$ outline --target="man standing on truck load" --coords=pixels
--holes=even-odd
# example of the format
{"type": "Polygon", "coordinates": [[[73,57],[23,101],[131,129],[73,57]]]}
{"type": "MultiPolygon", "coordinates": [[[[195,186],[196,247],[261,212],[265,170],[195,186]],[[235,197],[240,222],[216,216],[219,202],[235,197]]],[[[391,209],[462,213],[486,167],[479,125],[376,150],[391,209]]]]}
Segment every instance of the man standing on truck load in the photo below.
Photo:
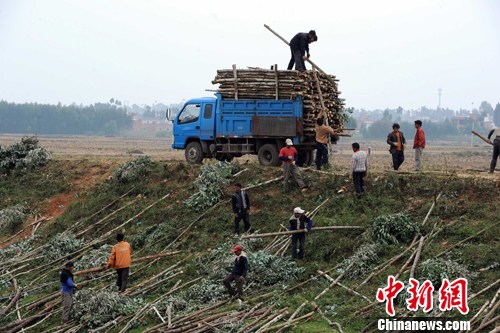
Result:
{"type": "Polygon", "coordinates": [[[425,148],[426,143],[425,138],[425,134],[422,128],[422,122],[421,120],[417,120],[413,123],[415,124],[416,131],[414,139],[414,143],[413,147],[415,150],[415,171],[420,171],[422,162],[423,149],[425,148]]]}
{"type": "Polygon", "coordinates": [[[117,276],[117,280],[116,284],[119,292],[124,292],[127,286],[129,273],[129,269],[131,264],[131,247],[129,243],[124,241],[124,233],[118,233],[116,237],[118,243],[113,246],[112,250],[111,255],[106,266],[106,268],[112,267],[116,269],[117,276]]]}
{"type": "Polygon", "coordinates": [[[246,192],[242,189],[242,185],[238,182],[235,186],[236,190],[232,197],[232,203],[233,213],[235,214],[234,223],[234,233],[239,235],[239,228],[240,222],[243,218],[245,232],[247,232],[251,227],[249,218],[250,202],[249,198],[246,192]]]}
{"type": "Polygon", "coordinates": [[[493,173],[496,167],[498,156],[499,158],[500,152],[500,128],[496,128],[491,130],[488,135],[488,139],[491,140],[493,139],[493,154],[490,166],[490,170],[489,173],[493,173]]]}
{"type": "Polygon", "coordinates": [[[317,170],[321,170],[321,166],[328,166],[328,135],[334,135],[335,131],[331,127],[324,124],[324,119],[320,116],[316,121],[315,128],[316,134],[315,138],[316,144],[316,164],[317,170]]]}
{"type": "Polygon", "coordinates": [[[286,147],[281,148],[279,155],[279,159],[283,162],[284,180],[284,186],[286,192],[288,185],[288,181],[291,175],[302,191],[305,191],[306,187],[296,163],[298,160],[298,154],[297,150],[293,147],[293,143],[291,139],[286,139],[286,147]]]}
{"type": "Polygon", "coordinates": [[[300,230],[305,231],[301,233],[292,234],[292,259],[297,259],[297,241],[299,241],[299,246],[298,259],[304,259],[304,245],[305,241],[306,233],[310,231],[312,227],[313,222],[304,214],[304,210],[297,206],[294,210],[294,214],[290,217],[289,224],[289,231],[300,230]]]}
{"type": "Polygon", "coordinates": [[[305,71],[306,69],[304,61],[304,57],[307,52],[307,58],[311,57],[310,56],[309,49],[309,44],[318,40],[315,30],[312,30],[307,33],[298,33],[290,40],[291,59],[288,66],[288,70],[292,69],[295,63],[295,70],[301,71],[305,71]]]}
{"type": "Polygon", "coordinates": [[[404,161],[404,150],[406,145],[406,141],[403,132],[399,131],[400,126],[397,122],[392,125],[393,131],[389,133],[387,138],[387,142],[390,146],[389,152],[391,153],[393,161],[393,166],[394,170],[398,170],[401,165],[404,161]]]}

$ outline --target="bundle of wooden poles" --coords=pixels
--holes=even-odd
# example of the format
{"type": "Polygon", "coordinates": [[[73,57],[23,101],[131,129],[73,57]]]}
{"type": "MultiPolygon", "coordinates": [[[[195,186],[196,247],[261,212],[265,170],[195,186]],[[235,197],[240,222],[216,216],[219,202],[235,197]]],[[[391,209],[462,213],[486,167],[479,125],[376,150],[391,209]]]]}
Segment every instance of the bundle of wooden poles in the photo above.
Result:
{"type": "Polygon", "coordinates": [[[301,96],[303,104],[303,127],[305,136],[314,136],[314,126],[316,118],[321,115],[328,120],[328,124],[335,129],[342,129],[344,121],[347,117],[344,107],[343,99],[339,98],[338,81],[333,75],[327,76],[314,70],[301,71],[291,70],[277,70],[276,64],[271,70],[258,68],[238,69],[233,64],[233,69],[225,69],[217,70],[217,75],[211,84],[220,84],[216,92],[221,94],[223,98],[234,99],[294,99],[301,96]]]}

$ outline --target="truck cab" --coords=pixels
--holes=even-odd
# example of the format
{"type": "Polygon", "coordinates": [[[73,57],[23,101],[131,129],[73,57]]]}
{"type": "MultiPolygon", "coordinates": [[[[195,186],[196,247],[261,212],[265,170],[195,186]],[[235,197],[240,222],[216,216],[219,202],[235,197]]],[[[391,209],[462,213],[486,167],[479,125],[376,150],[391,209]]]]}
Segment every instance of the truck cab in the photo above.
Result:
{"type": "Polygon", "coordinates": [[[310,164],[315,145],[314,141],[304,135],[303,128],[303,106],[301,97],[291,100],[244,100],[224,99],[217,93],[215,98],[211,97],[189,99],[173,121],[174,141],[172,145],[172,149],[185,149],[185,159],[190,163],[201,163],[204,158],[214,158],[229,161],[233,158],[248,154],[258,155],[258,160],[262,165],[271,166],[281,165],[278,155],[287,138],[291,138],[299,152],[299,164],[310,164]]]}
{"type": "Polygon", "coordinates": [[[185,149],[186,158],[189,163],[200,163],[203,158],[203,150],[202,142],[215,141],[215,120],[216,98],[205,97],[188,100],[183,107],[174,120],[174,141],[171,148],[178,149],[185,149]]]}

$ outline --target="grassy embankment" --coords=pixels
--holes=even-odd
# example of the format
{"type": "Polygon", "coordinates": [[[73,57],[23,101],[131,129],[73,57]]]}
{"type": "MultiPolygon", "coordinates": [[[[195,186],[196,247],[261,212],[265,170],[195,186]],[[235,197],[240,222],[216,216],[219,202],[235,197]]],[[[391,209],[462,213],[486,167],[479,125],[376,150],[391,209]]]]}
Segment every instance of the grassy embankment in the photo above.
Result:
{"type": "MultiPolygon", "coordinates": [[[[75,184],[80,184],[94,164],[90,161],[51,161],[48,165],[34,172],[0,177],[0,210],[20,202],[30,209],[29,215],[51,213],[46,209],[54,195],[71,194],[71,205],[54,220],[40,225],[38,238],[30,244],[30,250],[42,246],[55,235],[79,223],[77,228],[67,234],[74,235],[120,208],[116,214],[78,236],[86,244],[123,223],[163,196],[171,195],[123,227],[137,257],[157,253],[165,249],[182,251],[178,255],[164,258],[151,265],[147,263],[138,264],[130,280],[131,288],[181,260],[182,273],[142,295],[143,303],[153,300],[170,289],[180,279],[187,282],[197,277],[213,279],[221,272],[210,273],[210,251],[224,245],[229,250],[231,245],[240,242],[232,233],[232,214],[229,203],[220,204],[199,219],[203,213],[187,208],[183,202],[193,193],[192,184],[201,168],[180,162],[164,164],[156,162],[152,173],[142,180],[125,184],[109,181],[104,177],[75,191],[75,184]],[[194,220],[198,220],[176,242],[171,244],[194,220]],[[119,200],[92,218],[88,218],[115,200],[119,200]]],[[[498,279],[499,228],[498,201],[500,190],[494,183],[483,180],[457,178],[452,175],[370,175],[368,182],[368,195],[359,202],[353,198],[351,185],[345,177],[312,173],[303,173],[311,187],[305,195],[296,190],[284,192],[279,181],[249,190],[252,203],[252,226],[260,232],[278,231],[281,224],[286,225],[294,207],[299,205],[310,212],[325,200],[329,199],[314,218],[315,226],[338,225],[354,225],[368,228],[373,219],[382,215],[405,212],[416,222],[421,224],[438,193],[442,194],[420,234],[427,235],[440,230],[425,242],[419,264],[486,228],[484,232],[441,256],[466,267],[473,277],[469,282],[470,293],[477,292],[498,279]],[[347,190],[341,194],[336,192],[347,185],[347,190]]],[[[336,278],[341,272],[334,268],[348,258],[363,244],[373,242],[363,230],[316,231],[307,236],[306,259],[296,263],[304,271],[285,282],[255,288],[250,285],[245,306],[252,307],[260,301],[276,304],[276,310],[287,307],[290,314],[305,301],[310,301],[331,283],[322,276],[299,288],[289,291],[294,286],[318,274],[318,270],[330,270],[330,276],[336,278]]],[[[24,263],[9,264],[9,270],[19,269],[14,273],[18,284],[26,293],[19,301],[21,317],[26,318],[44,310],[44,305],[27,310],[28,305],[58,290],[58,271],[65,259],[50,261],[43,250],[24,263]]],[[[376,319],[386,317],[382,304],[361,313],[357,312],[370,302],[336,285],[315,302],[330,320],[341,324],[345,332],[358,332],[376,319]]],[[[410,243],[379,245],[376,258],[353,277],[345,277],[339,282],[354,290],[377,267],[406,249],[410,243]]],[[[410,256],[409,252],[356,291],[374,301],[377,288],[385,286],[388,274],[396,274],[410,256]]],[[[265,168],[252,164],[239,167],[249,169],[231,181],[254,184],[280,176],[280,168],[265,168]]],[[[179,294],[189,299],[191,310],[225,298],[220,289],[208,289],[179,294]]],[[[325,332],[333,330],[319,313],[289,330],[295,332],[325,332]]],[[[471,311],[465,318],[470,319],[485,302],[493,297],[499,286],[495,286],[469,303],[471,311]]],[[[159,318],[149,310],[130,331],[138,332],[159,323],[159,318]]],[[[114,284],[114,275],[88,282],[84,289],[103,290],[114,284]]],[[[45,331],[60,324],[60,313],[55,313],[35,329],[45,331]]],[[[0,289],[1,304],[7,305],[13,287],[5,282],[0,289]]],[[[267,238],[260,242],[252,242],[253,251],[263,250],[273,239],[267,238]]],[[[108,236],[87,250],[97,249],[103,244],[115,244],[114,236],[108,236]]],[[[0,318],[0,326],[17,320],[15,311],[11,311],[8,316],[0,318]]],[[[234,302],[220,308],[225,311],[238,308],[238,304],[234,302]]],[[[305,314],[315,309],[308,303],[300,313],[305,314]]],[[[397,303],[398,314],[404,312],[404,303],[397,303]]],[[[113,331],[118,332],[128,320],[124,320],[113,331]]],[[[400,279],[407,282],[409,274],[406,270],[400,279]]],[[[208,282],[201,287],[212,288],[214,283],[208,282]]],[[[4,270],[3,281],[10,280],[4,270]]],[[[84,281],[87,277],[78,277],[77,281],[84,281]]],[[[284,257],[290,256],[288,247],[284,257]]],[[[108,172],[109,164],[101,173],[108,172]]],[[[222,200],[230,199],[229,193],[222,200]]],[[[3,233],[1,240],[9,236],[3,233]]],[[[78,252],[75,259],[78,268],[78,252]]]]}

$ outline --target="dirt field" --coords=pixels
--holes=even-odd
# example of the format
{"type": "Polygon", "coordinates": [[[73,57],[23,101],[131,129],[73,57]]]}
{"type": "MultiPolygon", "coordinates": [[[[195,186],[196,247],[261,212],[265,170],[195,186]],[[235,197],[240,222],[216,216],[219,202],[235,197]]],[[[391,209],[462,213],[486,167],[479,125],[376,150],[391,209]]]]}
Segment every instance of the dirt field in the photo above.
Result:
{"type": "MultiPolygon", "coordinates": [[[[128,159],[134,156],[139,156],[143,153],[157,160],[184,160],[184,152],[171,149],[172,138],[146,139],[137,139],[117,137],[62,136],[39,136],[40,143],[51,151],[56,158],[73,159],[87,158],[92,159],[128,159]]],[[[492,150],[491,146],[481,142],[475,141],[474,147],[470,148],[470,140],[460,145],[450,142],[430,142],[424,152],[424,171],[455,172],[462,173],[487,174],[491,157],[492,150]]],[[[391,157],[389,153],[387,144],[383,141],[359,141],[363,151],[371,147],[370,164],[370,171],[380,172],[386,170],[391,170],[391,157]]],[[[352,153],[350,144],[355,140],[342,138],[338,145],[334,145],[334,171],[347,171],[352,153]]],[[[408,149],[405,155],[406,159],[400,170],[405,171],[414,171],[414,149],[408,149]]],[[[22,135],[0,135],[0,145],[5,146],[19,141],[22,135]]],[[[239,158],[240,161],[256,161],[256,157],[250,155],[239,158]]],[[[411,148],[411,141],[407,147],[411,148]]]]}

